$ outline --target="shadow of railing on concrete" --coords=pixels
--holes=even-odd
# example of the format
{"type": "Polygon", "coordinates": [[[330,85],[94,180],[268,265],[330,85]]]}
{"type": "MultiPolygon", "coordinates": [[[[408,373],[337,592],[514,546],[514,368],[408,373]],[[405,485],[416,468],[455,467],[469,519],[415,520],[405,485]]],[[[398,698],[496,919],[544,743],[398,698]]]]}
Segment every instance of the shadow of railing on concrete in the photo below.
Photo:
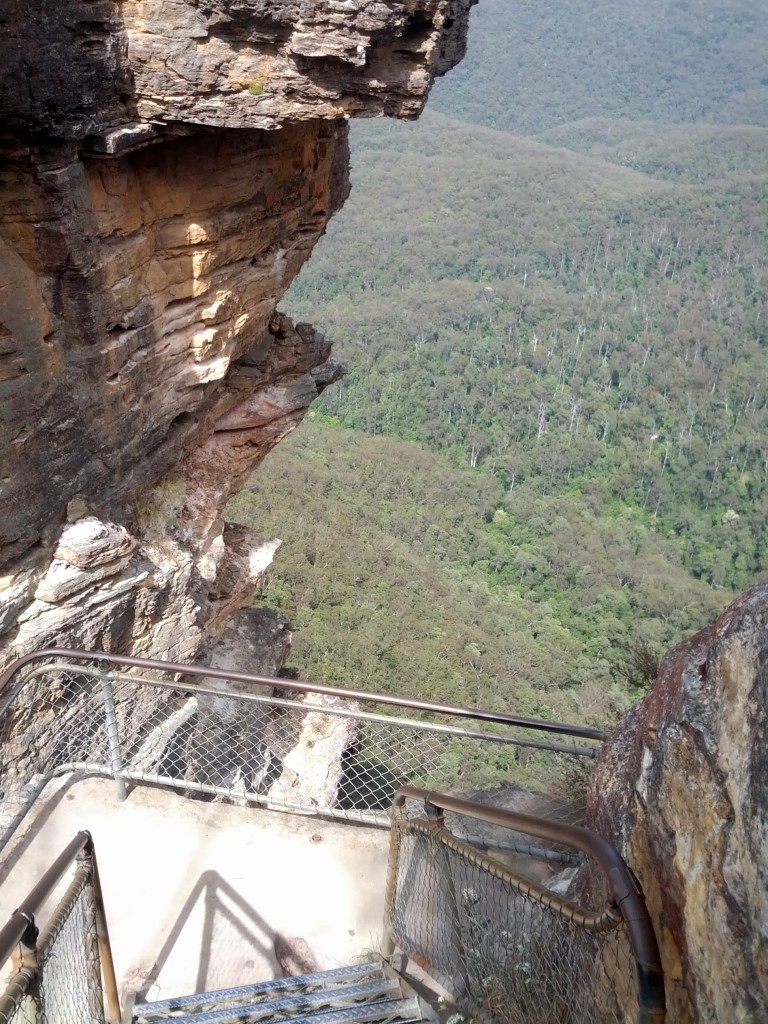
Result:
{"type": "Polygon", "coordinates": [[[154,962],[136,995],[138,1001],[147,1001],[152,990],[162,979],[163,971],[175,956],[189,957],[194,936],[199,934],[197,969],[193,988],[188,994],[203,992],[216,988],[227,988],[236,982],[242,984],[242,974],[256,967],[257,958],[269,961],[275,977],[280,975],[280,967],[274,955],[275,931],[240,894],[234,887],[215,870],[206,870],[200,876],[187,897],[154,962]],[[202,922],[197,920],[202,910],[202,922]]]}

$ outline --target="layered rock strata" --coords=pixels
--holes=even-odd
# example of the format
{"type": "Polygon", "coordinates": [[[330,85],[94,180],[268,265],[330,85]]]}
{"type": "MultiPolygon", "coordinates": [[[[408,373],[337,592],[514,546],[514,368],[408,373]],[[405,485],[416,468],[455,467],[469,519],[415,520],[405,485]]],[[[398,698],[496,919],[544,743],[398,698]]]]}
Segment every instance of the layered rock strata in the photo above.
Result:
{"type": "Polygon", "coordinates": [[[469,10],[478,0],[55,0],[3,0],[4,45],[0,57],[0,122],[17,137],[86,141],[85,146],[107,153],[142,142],[167,127],[182,131],[187,126],[275,129],[293,121],[382,115],[413,118],[421,111],[434,78],[457,64],[464,56],[469,10]]]}
{"type": "Polygon", "coordinates": [[[640,878],[659,936],[672,1024],[758,1023],[768,1015],[768,585],[760,584],[731,606],[711,627],[669,652],[653,690],[620,724],[599,758],[590,796],[592,823],[617,846],[640,878]]]}
{"type": "Polygon", "coordinates": [[[321,335],[276,313],[276,305],[349,190],[346,120],[350,115],[416,116],[434,78],[462,56],[470,0],[122,0],[36,0],[30,5],[8,0],[3,9],[4,46],[0,52],[0,474],[3,514],[0,524],[0,644],[3,661],[32,648],[54,643],[187,660],[203,653],[233,613],[249,601],[276,545],[221,524],[222,506],[274,444],[299,422],[311,400],[339,374],[321,335]]]}

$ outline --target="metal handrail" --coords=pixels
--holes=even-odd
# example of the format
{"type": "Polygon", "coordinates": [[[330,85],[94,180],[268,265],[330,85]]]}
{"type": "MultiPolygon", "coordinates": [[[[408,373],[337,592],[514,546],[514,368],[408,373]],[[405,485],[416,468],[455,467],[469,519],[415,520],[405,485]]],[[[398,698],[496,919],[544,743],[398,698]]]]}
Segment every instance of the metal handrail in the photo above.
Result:
{"type": "Polygon", "coordinates": [[[101,652],[90,652],[78,649],[64,649],[53,648],[26,654],[9,665],[0,676],[0,696],[4,692],[18,672],[32,662],[48,658],[65,658],[72,661],[105,663],[111,665],[153,670],[175,674],[249,684],[255,684],[302,692],[307,692],[371,703],[381,704],[518,727],[600,741],[607,737],[605,731],[591,727],[548,721],[505,713],[438,703],[417,698],[375,693],[296,680],[234,672],[197,665],[187,665],[150,659],[111,655],[101,652]]]}
{"type": "MultiPolygon", "coordinates": [[[[488,740],[502,744],[514,745],[523,748],[575,755],[587,758],[596,758],[601,748],[594,746],[582,746],[524,738],[518,735],[473,731],[465,728],[433,722],[428,723],[410,718],[397,718],[397,726],[419,730],[427,729],[432,732],[469,739],[488,740]]],[[[173,691],[183,691],[193,695],[220,698],[227,695],[220,689],[195,683],[184,683],[132,675],[118,671],[112,674],[113,679],[123,682],[136,683],[173,691]]],[[[370,722],[389,723],[393,721],[392,716],[327,705],[304,705],[304,710],[316,710],[321,714],[370,722]]],[[[26,683],[48,672],[67,671],[70,667],[65,660],[39,666],[24,676],[20,683],[3,699],[0,689],[0,720],[26,683]]],[[[229,694],[244,702],[291,709],[297,707],[298,702],[294,699],[285,699],[272,696],[235,690],[229,694]]],[[[87,666],[77,671],[97,679],[104,675],[104,669],[87,666]]],[[[369,694],[377,704],[381,701],[377,694],[369,694]]]]}
{"type": "Polygon", "coordinates": [[[441,819],[443,810],[575,848],[593,858],[605,874],[612,897],[625,923],[636,966],[640,1015],[639,1024],[665,1020],[665,994],[662,964],[655,932],[639,882],[614,847],[604,838],[581,827],[562,824],[507,810],[478,804],[470,801],[424,790],[414,786],[404,785],[395,794],[393,806],[401,810],[408,799],[422,801],[428,813],[441,819]]]}
{"type": "Polygon", "coordinates": [[[56,888],[67,870],[79,857],[85,857],[93,893],[97,937],[103,975],[104,988],[110,1020],[118,1022],[121,1018],[116,978],[92,836],[88,831],[81,831],[73,838],[54,862],[46,871],[0,931],[0,967],[10,958],[19,944],[31,951],[36,949],[38,933],[35,918],[43,905],[56,888]]]}
{"type": "Polygon", "coordinates": [[[11,916],[6,924],[0,930],[0,966],[10,957],[17,946],[29,932],[31,921],[58,884],[65,872],[74,861],[79,853],[92,841],[88,831],[81,831],[71,841],[11,916]]]}
{"type": "MultiPolygon", "coordinates": [[[[467,841],[456,835],[443,825],[441,819],[405,819],[409,831],[427,836],[458,853],[467,861],[506,883],[517,892],[534,900],[554,913],[586,930],[596,934],[612,931],[623,921],[620,913],[612,903],[597,911],[588,911],[540,884],[525,878],[504,867],[502,863],[479,851],[467,841]]],[[[395,813],[393,820],[396,825],[401,822],[395,813]]]]}

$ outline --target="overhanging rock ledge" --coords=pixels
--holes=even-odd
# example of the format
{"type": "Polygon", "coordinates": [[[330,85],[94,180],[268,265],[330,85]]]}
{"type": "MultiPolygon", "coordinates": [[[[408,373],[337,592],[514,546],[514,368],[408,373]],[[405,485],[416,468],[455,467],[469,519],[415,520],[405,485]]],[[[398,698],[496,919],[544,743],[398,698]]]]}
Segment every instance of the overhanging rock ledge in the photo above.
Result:
{"type": "Polygon", "coordinates": [[[433,80],[463,56],[471,0],[122,0],[11,3],[5,6],[0,71],[0,479],[4,515],[0,523],[0,645],[3,661],[42,645],[77,646],[187,660],[204,656],[233,613],[249,601],[277,543],[222,526],[223,505],[268,451],[299,422],[312,399],[340,373],[323,338],[307,325],[293,325],[275,307],[348,192],[347,117],[390,115],[411,118],[421,111],[433,80]]]}

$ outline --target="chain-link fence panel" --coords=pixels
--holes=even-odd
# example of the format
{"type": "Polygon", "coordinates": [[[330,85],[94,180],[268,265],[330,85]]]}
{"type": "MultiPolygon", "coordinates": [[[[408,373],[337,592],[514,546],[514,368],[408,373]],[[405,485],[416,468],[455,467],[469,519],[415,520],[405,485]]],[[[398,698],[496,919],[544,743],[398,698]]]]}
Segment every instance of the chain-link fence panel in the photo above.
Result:
{"type": "Polygon", "coordinates": [[[40,937],[38,945],[39,985],[41,1019],[48,1024],[104,1024],[104,1012],[100,963],[93,891],[90,884],[91,873],[89,864],[82,864],[78,868],[72,884],[40,937]]]}
{"type": "Polygon", "coordinates": [[[387,925],[399,947],[436,979],[472,1020],[519,1024],[636,1024],[640,1020],[634,961],[620,913],[609,906],[601,911],[586,910],[558,893],[559,876],[552,876],[548,888],[513,876],[504,866],[453,837],[438,821],[400,819],[393,823],[393,858],[387,925]]]}
{"type": "Polygon", "coordinates": [[[124,750],[136,749],[161,723],[166,722],[182,699],[179,695],[154,687],[124,684],[97,666],[56,663],[34,667],[13,680],[13,685],[0,698],[0,848],[6,843],[22,818],[48,781],[57,776],[99,774],[120,778],[124,750]]]}
{"type": "Polygon", "coordinates": [[[37,939],[34,952],[28,949],[24,957],[24,965],[12,976],[0,1001],[0,1022],[22,1024],[105,1024],[100,957],[90,862],[78,864],[65,893],[59,898],[51,915],[37,939]]]}
{"type": "MultiPolygon", "coordinates": [[[[479,798],[513,810],[545,814],[570,823],[580,820],[589,767],[599,744],[494,721],[478,723],[453,715],[387,705],[372,695],[347,696],[303,691],[300,684],[268,685],[255,678],[252,685],[205,678],[189,683],[159,667],[150,674],[61,661],[27,670],[0,700],[0,755],[3,783],[0,799],[0,823],[7,838],[45,783],[55,775],[95,773],[115,777],[119,789],[132,781],[167,786],[201,799],[223,799],[388,826],[393,793],[403,782],[479,798]]],[[[499,845],[492,828],[474,840],[499,845]]]]}

